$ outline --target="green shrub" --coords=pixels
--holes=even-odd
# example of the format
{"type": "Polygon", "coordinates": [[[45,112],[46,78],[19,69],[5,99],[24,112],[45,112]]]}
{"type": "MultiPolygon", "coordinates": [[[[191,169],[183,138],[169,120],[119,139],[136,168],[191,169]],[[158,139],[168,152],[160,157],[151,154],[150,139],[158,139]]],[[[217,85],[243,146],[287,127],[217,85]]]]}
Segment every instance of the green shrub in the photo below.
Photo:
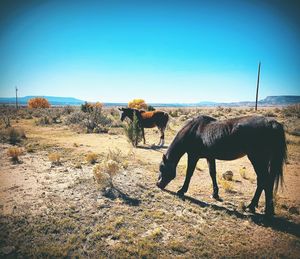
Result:
{"type": "Polygon", "coordinates": [[[127,137],[130,143],[135,147],[137,147],[138,143],[142,140],[142,130],[140,126],[140,124],[137,117],[135,113],[134,112],[133,120],[132,122],[128,122],[127,125],[124,126],[124,130],[127,137]]]}
{"type": "Polygon", "coordinates": [[[155,111],[155,108],[153,106],[149,105],[148,104],[147,110],[150,111],[155,111]]]}

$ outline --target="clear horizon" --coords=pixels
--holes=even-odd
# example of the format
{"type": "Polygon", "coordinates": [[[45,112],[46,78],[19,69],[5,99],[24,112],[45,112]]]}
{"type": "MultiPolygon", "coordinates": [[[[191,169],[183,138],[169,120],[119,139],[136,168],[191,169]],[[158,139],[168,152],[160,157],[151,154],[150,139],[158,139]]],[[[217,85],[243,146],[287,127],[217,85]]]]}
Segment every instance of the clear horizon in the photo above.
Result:
{"type": "Polygon", "coordinates": [[[254,101],[255,97],[258,63],[262,61],[259,99],[277,95],[300,95],[300,19],[299,15],[300,5],[297,1],[248,0],[242,1],[233,0],[224,2],[216,1],[166,1],[162,4],[158,1],[69,1],[29,0],[25,2],[4,0],[0,5],[0,97],[14,97],[16,85],[20,96],[30,96],[34,95],[72,97],[88,101],[115,102],[127,102],[135,98],[142,98],[148,103],[192,103],[204,101],[223,102],[254,101]]]}

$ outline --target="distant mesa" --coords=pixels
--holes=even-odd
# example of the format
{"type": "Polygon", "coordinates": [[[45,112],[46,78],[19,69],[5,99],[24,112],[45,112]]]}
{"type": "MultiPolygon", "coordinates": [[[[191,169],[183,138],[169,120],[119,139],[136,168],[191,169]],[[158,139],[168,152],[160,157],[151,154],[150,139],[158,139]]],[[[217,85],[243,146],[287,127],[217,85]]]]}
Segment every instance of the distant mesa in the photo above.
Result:
{"type": "Polygon", "coordinates": [[[263,103],[278,105],[283,104],[281,105],[292,104],[300,103],[300,96],[269,96],[264,99],[259,101],[260,104],[265,104],[263,103]]]}
{"type": "MultiPolygon", "coordinates": [[[[250,101],[246,101],[226,103],[218,102],[203,101],[196,103],[148,103],[155,107],[187,107],[212,106],[210,107],[223,106],[231,107],[238,106],[254,106],[256,102],[250,101]]],[[[28,100],[32,98],[38,97],[42,97],[48,99],[48,100],[52,106],[62,106],[71,105],[75,106],[83,104],[86,101],[70,97],[65,97],[43,96],[27,96],[23,97],[19,97],[17,102],[21,105],[27,105],[28,100]]],[[[284,95],[282,96],[269,96],[259,101],[259,105],[264,106],[287,105],[295,104],[300,103],[300,96],[284,95]]],[[[15,104],[15,97],[0,97],[0,104],[8,104],[12,105],[15,104]]],[[[127,106],[127,103],[103,103],[107,106],[127,106]]]]}

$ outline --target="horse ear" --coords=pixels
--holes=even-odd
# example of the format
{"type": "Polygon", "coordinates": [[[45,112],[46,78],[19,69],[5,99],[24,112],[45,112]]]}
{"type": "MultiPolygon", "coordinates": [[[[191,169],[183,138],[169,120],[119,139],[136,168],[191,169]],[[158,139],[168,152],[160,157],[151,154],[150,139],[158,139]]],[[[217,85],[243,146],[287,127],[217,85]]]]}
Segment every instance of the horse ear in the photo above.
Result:
{"type": "Polygon", "coordinates": [[[162,158],[164,163],[166,164],[167,162],[167,158],[165,154],[164,153],[162,158]]]}
{"type": "Polygon", "coordinates": [[[122,111],[123,110],[119,107],[118,106],[118,110],[122,111]]]}

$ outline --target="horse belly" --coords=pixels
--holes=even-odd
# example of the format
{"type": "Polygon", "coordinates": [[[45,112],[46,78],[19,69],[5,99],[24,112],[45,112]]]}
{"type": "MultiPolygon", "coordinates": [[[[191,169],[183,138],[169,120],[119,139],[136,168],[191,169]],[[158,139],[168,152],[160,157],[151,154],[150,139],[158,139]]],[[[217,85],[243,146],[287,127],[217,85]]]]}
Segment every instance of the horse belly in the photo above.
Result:
{"type": "Polygon", "coordinates": [[[222,160],[234,160],[242,157],[246,155],[246,152],[241,146],[233,144],[219,145],[218,144],[210,147],[208,151],[210,157],[214,157],[215,159],[222,160]]]}
{"type": "Polygon", "coordinates": [[[148,118],[150,119],[145,119],[142,124],[144,128],[152,128],[156,126],[155,121],[154,123],[153,119],[152,119],[148,118]]]}
{"type": "Polygon", "coordinates": [[[243,157],[247,154],[243,153],[231,153],[226,154],[219,154],[219,155],[217,154],[215,158],[219,160],[229,160],[227,161],[238,159],[243,157]]]}
{"type": "Polygon", "coordinates": [[[144,128],[152,128],[156,126],[154,123],[143,123],[144,128]]]}

